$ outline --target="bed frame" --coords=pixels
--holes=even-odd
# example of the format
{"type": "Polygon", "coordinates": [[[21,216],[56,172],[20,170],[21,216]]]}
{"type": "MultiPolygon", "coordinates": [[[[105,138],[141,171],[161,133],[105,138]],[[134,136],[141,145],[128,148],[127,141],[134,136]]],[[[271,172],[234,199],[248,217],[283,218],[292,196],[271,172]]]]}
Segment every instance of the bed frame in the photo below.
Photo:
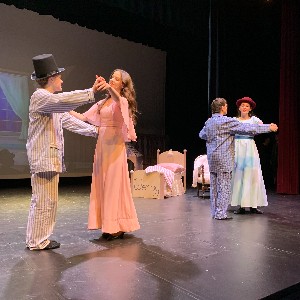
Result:
{"type": "MultiPolygon", "coordinates": [[[[157,199],[164,199],[166,193],[165,186],[166,188],[165,180],[163,174],[158,172],[154,172],[146,174],[145,170],[136,170],[131,172],[131,188],[133,197],[137,197],[157,199]]],[[[171,150],[160,153],[159,148],[157,151],[157,164],[162,163],[176,163],[181,165],[184,167],[184,171],[181,173],[181,177],[183,186],[183,194],[186,190],[186,154],[187,150],[183,150],[183,153],[176,151],[171,150]]]]}

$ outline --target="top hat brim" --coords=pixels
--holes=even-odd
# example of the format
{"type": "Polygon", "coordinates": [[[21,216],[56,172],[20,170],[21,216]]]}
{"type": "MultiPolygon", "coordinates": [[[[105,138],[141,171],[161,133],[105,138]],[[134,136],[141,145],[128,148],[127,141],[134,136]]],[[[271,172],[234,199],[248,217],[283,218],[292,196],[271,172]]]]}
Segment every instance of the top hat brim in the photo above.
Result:
{"type": "Polygon", "coordinates": [[[31,80],[35,80],[47,78],[55,75],[58,74],[59,74],[66,70],[63,68],[58,68],[58,70],[53,71],[47,74],[41,74],[38,76],[37,77],[35,72],[34,71],[31,75],[31,80]]]}

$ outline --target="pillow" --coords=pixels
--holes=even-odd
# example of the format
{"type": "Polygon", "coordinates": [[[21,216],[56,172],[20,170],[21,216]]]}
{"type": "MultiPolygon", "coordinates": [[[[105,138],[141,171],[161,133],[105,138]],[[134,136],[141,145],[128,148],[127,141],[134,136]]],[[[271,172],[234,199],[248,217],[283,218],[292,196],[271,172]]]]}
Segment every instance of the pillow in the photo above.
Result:
{"type": "Polygon", "coordinates": [[[185,170],[183,166],[179,164],[175,163],[161,163],[157,165],[160,166],[172,171],[175,173],[180,173],[184,171],[185,170]]]}

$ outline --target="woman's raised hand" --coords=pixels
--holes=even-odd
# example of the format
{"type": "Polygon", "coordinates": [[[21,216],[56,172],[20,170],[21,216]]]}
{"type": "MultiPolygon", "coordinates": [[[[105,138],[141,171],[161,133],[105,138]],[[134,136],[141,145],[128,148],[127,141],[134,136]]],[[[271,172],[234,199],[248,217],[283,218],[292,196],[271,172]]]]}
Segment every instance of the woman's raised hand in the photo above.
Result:
{"type": "Polygon", "coordinates": [[[96,93],[99,91],[103,91],[107,89],[109,85],[107,84],[109,83],[106,83],[105,79],[101,76],[96,75],[96,79],[92,88],[93,88],[93,92],[96,93]]]}

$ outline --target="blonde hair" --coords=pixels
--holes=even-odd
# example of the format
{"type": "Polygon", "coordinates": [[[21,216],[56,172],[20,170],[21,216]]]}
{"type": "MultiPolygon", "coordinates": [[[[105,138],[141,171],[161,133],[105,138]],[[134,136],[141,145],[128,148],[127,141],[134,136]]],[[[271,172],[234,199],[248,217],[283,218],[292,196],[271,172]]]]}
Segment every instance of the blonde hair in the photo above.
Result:
{"type": "Polygon", "coordinates": [[[226,105],[227,103],[226,99],[222,98],[217,98],[213,100],[211,104],[211,110],[212,114],[217,113],[219,113],[220,112],[222,107],[226,105]]]}

